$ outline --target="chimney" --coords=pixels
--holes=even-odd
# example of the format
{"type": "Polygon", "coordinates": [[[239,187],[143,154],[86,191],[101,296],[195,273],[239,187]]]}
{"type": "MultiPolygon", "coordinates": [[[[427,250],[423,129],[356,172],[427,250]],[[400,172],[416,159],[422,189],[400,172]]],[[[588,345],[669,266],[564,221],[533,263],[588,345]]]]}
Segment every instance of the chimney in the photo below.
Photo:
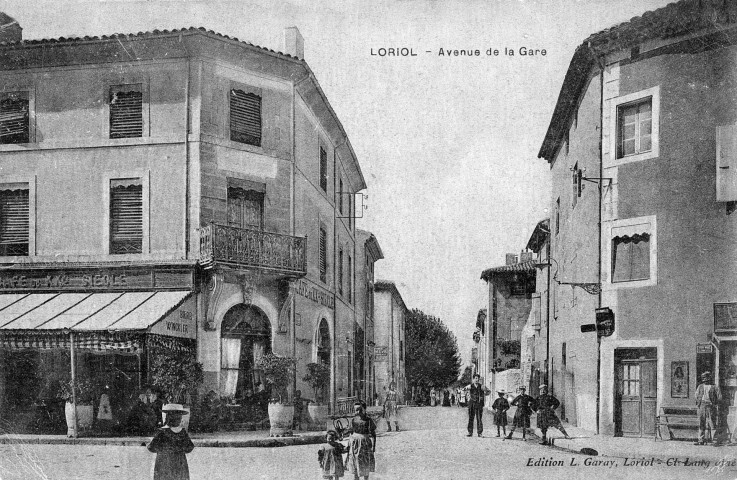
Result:
{"type": "Polygon", "coordinates": [[[0,43],[20,42],[22,39],[22,29],[16,20],[4,13],[0,11],[0,43]]]}
{"type": "Polygon", "coordinates": [[[506,256],[506,264],[507,266],[512,265],[514,265],[518,263],[518,259],[517,254],[513,253],[507,253],[506,256]]]}
{"type": "Polygon", "coordinates": [[[286,27],[284,33],[284,42],[283,53],[302,59],[304,59],[304,39],[296,26],[294,27],[286,27]]]}
{"type": "Polygon", "coordinates": [[[533,254],[533,252],[521,252],[520,255],[520,263],[523,263],[531,261],[534,259],[533,254]]]}

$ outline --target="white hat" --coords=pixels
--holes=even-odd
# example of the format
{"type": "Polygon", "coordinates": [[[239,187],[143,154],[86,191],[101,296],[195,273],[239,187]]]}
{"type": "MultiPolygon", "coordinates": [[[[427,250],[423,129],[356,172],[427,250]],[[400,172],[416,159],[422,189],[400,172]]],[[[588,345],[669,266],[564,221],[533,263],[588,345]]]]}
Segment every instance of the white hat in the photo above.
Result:
{"type": "Polygon", "coordinates": [[[162,408],[162,412],[169,414],[175,414],[177,413],[184,414],[188,413],[183,407],[181,404],[175,404],[171,403],[169,404],[165,404],[162,408]]]}

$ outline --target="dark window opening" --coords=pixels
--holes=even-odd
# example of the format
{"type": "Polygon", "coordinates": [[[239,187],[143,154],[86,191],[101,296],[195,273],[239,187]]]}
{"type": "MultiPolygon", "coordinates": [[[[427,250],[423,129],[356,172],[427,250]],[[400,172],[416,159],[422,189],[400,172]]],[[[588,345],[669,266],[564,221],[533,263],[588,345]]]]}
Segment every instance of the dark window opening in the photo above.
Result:
{"type": "Polygon", "coordinates": [[[0,256],[25,256],[29,255],[29,191],[27,187],[0,190],[0,256]]]}
{"type": "Polygon", "coordinates": [[[131,254],[142,253],[143,233],[143,191],[140,179],[111,180],[110,197],[110,254],[131,254]]]}
{"type": "Polygon", "coordinates": [[[236,89],[232,89],[230,97],[230,140],[256,146],[261,146],[262,136],[262,119],[261,115],[262,101],[261,97],[253,93],[247,93],[241,90],[236,89]]]}
{"type": "Polygon", "coordinates": [[[110,121],[110,139],[123,138],[134,138],[143,136],[143,96],[140,83],[137,85],[128,85],[111,88],[110,95],[110,107],[109,111],[110,121]]]}
{"type": "Polygon", "coordinates": [[[29,97],[27,92],[9,92],[0,95],[0,144],[17,144],[30,142],[29,123],[29,97]]]}

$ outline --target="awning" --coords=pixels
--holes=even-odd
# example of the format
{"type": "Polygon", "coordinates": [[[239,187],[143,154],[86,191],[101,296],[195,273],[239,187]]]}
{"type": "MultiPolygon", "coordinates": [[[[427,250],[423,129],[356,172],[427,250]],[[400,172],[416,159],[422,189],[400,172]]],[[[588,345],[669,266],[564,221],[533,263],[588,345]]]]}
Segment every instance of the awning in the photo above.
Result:
{"type": "Polygon", "coordinates": [[[159,292],[147,291],[143,292],[109,293],[56,293],[0,294],[0,344],[7,348],[67,348],[70,343],[69,333],[74,333],[76,347],[84,349],[138,351],[144,334],[150,332],[174,337],[193,338],[196,334],[193,309],[187,301],[191,291],[173,291],[159,292]],[[170,316],[176,309],[181,311],[178,316],[170,316]],[[156,325],[163,321],[164,325],[156,325]]]}

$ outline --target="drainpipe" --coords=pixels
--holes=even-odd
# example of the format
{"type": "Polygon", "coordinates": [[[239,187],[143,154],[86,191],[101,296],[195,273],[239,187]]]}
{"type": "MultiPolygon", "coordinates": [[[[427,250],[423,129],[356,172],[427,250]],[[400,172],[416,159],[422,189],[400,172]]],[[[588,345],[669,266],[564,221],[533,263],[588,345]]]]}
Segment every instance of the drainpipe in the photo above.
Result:
{"type": "MultiPolygon", "coordinates": [[[[599,137],[599,157],[598,208],[599,212],[598,225],[598,282],[599,286],[598,299],[598,308],[602,308],[602,295],[601,291],[602,275],[602,220],[603,188],[603,154],[602,131],[599,137]]],[[[601,394],[601,338],[597,333],[597,385],[596,408],[596,423],[597,435],[600,431],[600,416],[601,394]]],[[[592,49],[591,52],[599,64],[600,70],[600,130],[603,126],[604,86],[604,80],[603,76],[604,70],[604,64],[592,49]]]]}
{"type": "MultiPolygon", "coordinates": [[[[545,383],[551,386],[550,359],[550,315],[551,281],[551,254],[552,230],[546,246],[547,264],[548,262],[546,282],[547,284],[546,307],[546,350],[545,373],[545,383]]],[[[557,222],[556,227],[557,229],[557,222]]]]}

